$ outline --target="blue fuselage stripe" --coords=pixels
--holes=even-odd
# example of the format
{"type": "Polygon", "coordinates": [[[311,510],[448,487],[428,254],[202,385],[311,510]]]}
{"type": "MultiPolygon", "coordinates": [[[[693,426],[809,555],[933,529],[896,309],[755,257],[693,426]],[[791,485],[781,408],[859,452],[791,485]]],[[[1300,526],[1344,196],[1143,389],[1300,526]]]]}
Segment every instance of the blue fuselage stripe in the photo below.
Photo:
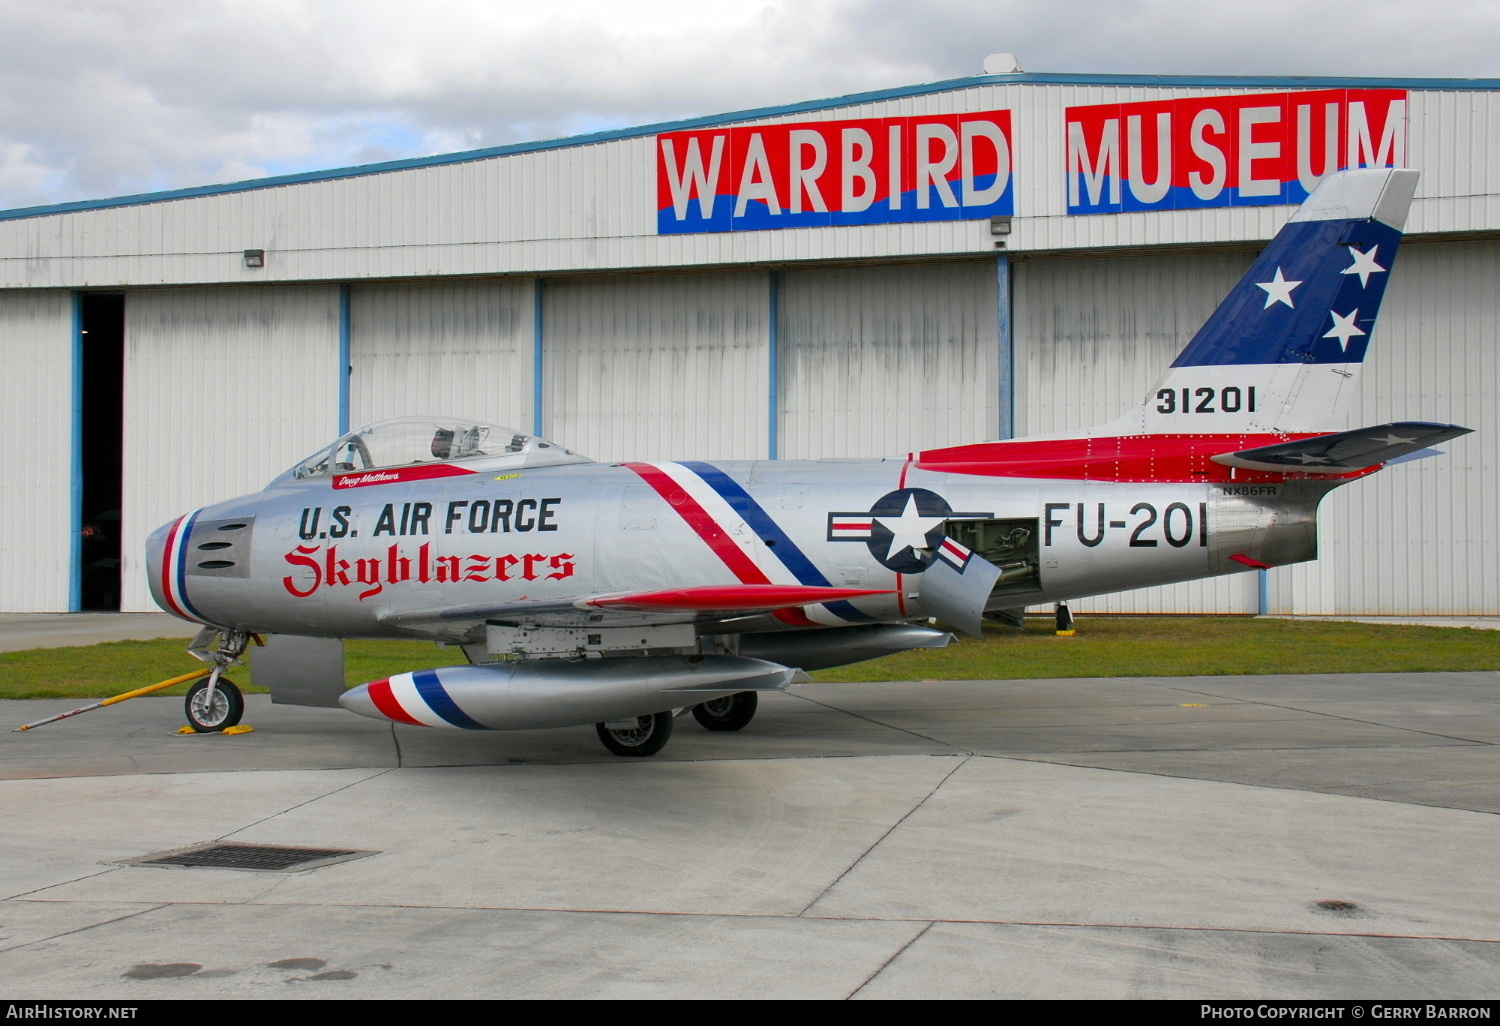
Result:
{"type": "Polygon", "coordinates": [[[188,596],[186,588],[186,567],[189,559],[191,534],[199,513],[195,511],[181,528],[175,569],[178,597],[182,606],[192,615],[203,622],[208,622],[192,603],[188,596]]]}
{"type": "MultiPolygon", "coordinates": [[[[684,466],[695,472],[736,511],[763,540],[775,543],[769,546],[773,555],[783,563],[803,586],[831,587],[829,580],[741,485],[717,467],[707,463],[685,461],[684,466]]],[[[835,615],[856,622],[874,622],[876,618],[863,613],[846,601],[823,604],[835,615]]]]}
{"type": "Polygon", "coordinates": [[[488,729],[471,718],[459,708],[440,683],[437,673],[431,670],[413,672],[412,680],[422,700],[439,716],[456,727],[473,730],[484,730],[488,729]]]}

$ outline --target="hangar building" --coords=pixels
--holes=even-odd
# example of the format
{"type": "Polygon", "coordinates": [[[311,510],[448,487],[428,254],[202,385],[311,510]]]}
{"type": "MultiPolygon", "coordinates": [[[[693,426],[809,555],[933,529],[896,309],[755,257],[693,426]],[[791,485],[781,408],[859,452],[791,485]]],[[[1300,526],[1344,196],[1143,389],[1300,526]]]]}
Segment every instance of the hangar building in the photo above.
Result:
{"type": "Polygon", "coordinates": [[[1011,73],[976,77],[544,142],[199,188],[0,212],[0,437],[6,472],[0,484],[0,611],[153,610],[142,562],[146,534],[178,513],[255,489],[353,424],[419,411],[466,415],[532,430],[597,459],[864,457],[1080,427],[1109,420],[1139,399],[1310,188],[1334,167],[1397,165],[1424,172],[1349,427],[1405,419],[1460,423],[1478,432],[1449,444],[1446,457],[1412,462],[1335,493],[1324,503],[1320,562],[1090,600],[1085,611],[1500,614],[1500,544],[1495,527],[1500,337],[1500,80],[1215,78],[1011,73]]]}

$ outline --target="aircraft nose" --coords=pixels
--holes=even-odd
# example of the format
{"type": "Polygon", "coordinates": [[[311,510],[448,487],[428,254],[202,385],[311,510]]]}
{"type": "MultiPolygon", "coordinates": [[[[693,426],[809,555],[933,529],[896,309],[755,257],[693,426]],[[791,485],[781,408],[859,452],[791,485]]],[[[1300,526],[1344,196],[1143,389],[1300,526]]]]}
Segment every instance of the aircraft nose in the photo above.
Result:
{"type": "Polygon", "coordinates": [[[161,526],[148,537],[145,548],[147,574],[152,597],[161,608],[174,614],[181,615],[174,607],[169,594],[168,568],[166,562],[168,545],[174,530],[183,518],[179,517],[161,526]]]}

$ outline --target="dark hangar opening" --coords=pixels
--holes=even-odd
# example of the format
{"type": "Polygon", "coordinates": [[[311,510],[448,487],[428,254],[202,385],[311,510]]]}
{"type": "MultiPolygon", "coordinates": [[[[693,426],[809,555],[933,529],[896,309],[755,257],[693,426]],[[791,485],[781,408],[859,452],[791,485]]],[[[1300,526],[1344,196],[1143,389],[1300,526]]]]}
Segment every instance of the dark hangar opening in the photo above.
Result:
{"type": "Polygon", "coordinates": [[[82,487],[81,510],[80,609],[84,611],[116,611],[120,610],[124,354],[124,294],[91,294],[81,296],[82,364],[82,487]]]}

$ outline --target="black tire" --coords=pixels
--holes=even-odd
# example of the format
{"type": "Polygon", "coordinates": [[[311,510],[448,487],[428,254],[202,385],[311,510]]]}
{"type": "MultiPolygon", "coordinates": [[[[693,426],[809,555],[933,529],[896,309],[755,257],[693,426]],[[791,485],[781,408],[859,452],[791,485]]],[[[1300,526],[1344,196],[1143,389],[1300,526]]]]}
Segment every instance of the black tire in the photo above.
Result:
{"type": "Polygon", "coordinates": [[[185,700],[185,714],[194,731],[200,733],[219,732],[239,724],[244,712],[244,702],[243,695],[234,683],[222,676],[217,682],[211,705],[202,697],[207,690],[208,680],[200,680],[189,691],[185,700]]]}
{"type": "Polygon", "coordinates": [[[697,705],[692,710],[694,718],[705,728],[711,731],[737,731],[748,725],[754,717],[758,706],[758,695],[754,692],[742,692],[737,694],[697,705]]]}
{"type": "Polygon", "coordinates": [[[613,729],[605,723],[596,723],[596,730],[601,741],[610,752],[618,756],[635,757],[646,757],[656,754],[665,746],[671,735],[674,717],[671,711],[636,717],[637,727],[625,730],[613,729]]]}

